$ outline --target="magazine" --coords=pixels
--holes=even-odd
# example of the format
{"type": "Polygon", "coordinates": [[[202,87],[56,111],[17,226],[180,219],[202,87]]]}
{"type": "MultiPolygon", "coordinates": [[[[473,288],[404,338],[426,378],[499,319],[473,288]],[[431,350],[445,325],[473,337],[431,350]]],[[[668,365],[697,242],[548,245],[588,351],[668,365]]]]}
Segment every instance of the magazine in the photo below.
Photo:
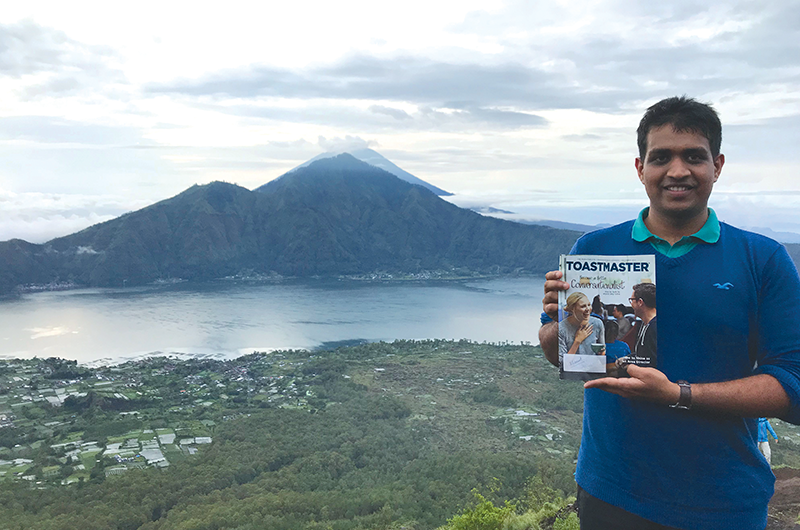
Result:
{"type": "Polygon", "coordinates": [[[559,292],[559,356],[560,378],[586,380],[610,376],[627,377],[627,364],[657,367],[657,340],[655,255],[608,256],[602,255],[561,255],[560,268],[563,275],[562,279],[570,285],[569,290],[559,292]]]}

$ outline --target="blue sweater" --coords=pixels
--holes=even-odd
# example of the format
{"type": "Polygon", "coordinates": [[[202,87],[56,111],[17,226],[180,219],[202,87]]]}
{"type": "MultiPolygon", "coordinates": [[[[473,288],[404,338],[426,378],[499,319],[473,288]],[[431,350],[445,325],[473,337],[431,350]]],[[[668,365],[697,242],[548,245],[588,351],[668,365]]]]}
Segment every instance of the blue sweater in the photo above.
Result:
{"type": "Polygon", "coordinates": [[[617,340],[612,343],[606,343],[606,351],[607,363],[613,362],[622,357],[631,355],[631,351],[627,343],[617,340]]]}
{"type": "MultiPolygon", "coordinates": [[[[647,243],[631,240],[632,221],[584,235],[576,243],[571,253],[615,255],[656,254],[659,329],[658,340],[659,369],[672,381],[686,380],[692,383],[720,382],[762,373],[774,376],[787,392],[793,405],[784,420],[800,424],[800,328],[797,324],[797,302],[800,298],[800,278],[784,247],[773,240],[722,223],[719,242],[699,245],[682,257],[668,258],[657,252],[647,243]]],[[[584,426],[575,480],[593,496],[658,523],[684,529],[762,529],[766,526],[767,504],[774,491],[774,476],[757,449],[757,420],[700,413],[624,398],[596,389],[585,390],[584,426]]]]}
{"type": "Polygon", "coordinates": [[[760,443],[769,441],[769,434],[771,434],[773,438],[777,440],[778,437],[767,418],[759,418],[758,423],[758,430],[757,441],[760,443]]]}

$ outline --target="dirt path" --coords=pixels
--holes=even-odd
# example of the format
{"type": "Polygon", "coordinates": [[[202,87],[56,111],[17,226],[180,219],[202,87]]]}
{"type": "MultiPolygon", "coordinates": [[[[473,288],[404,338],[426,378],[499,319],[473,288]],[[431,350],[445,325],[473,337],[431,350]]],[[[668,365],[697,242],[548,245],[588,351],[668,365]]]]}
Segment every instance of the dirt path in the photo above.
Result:
{"type": "Polygon", "coordinates": [[[800,530],[800,524],[796,524],[800,513],[800,469],[786,468],[774,469],[776,478],[775,493],[769,505],[769,517],[767,530],[800,530]]]}

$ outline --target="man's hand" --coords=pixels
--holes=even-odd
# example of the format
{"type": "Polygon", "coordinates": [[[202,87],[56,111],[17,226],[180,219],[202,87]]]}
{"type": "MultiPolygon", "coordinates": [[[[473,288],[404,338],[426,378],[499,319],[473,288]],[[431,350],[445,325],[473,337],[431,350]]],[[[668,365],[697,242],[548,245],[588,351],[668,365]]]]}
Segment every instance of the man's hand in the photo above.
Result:
{"type": "Polygon", "coordinates": [[[554,321],[558,322],[558,295],[559,291],[564,291],[569,289],[569,283],[560,280],[563,276],[561,271],[549,271],[545,276],[543,306],[543,311],[549,315],[554,321]]]}
{"type": "Polygon", "coordinates": [[[540,345],[547,360],[555,366],[559,366],[558,339],[558,292],[569,288],[569,284],[560,280],[563,274],[559,271],[550,271],[545,276],[543,306],[543,311],[551,317],[553,321],[542,326],[539,331],[539,337],[540,345]]]}
{"type": "MultiPolygon", "coordinates": [[[[692,384],[692,410],[739,417],[753,418],[764,417],[785,417],[789,412],[792,403],[780,382],[771,375],[760,374],[726,382],[692,384]]],[[[666,375],[656,369],[630,364],[626,366],[629,379],[621,379],[607,377],[586,382],[583,388],[598,388],[628,398],[645,400],[666,405],[676,404],[680,396],[680,387],[668,379],[666,375]]]]}
{"type": "Polygon", "coordinates": [[[589,381],[584,384],[584,388],[598,388],[631,399],[639,399],[668,405],[677,403],[680,396],[680,388],[677,384],[672,382],[661,372],[653,368],[632,365],[627,365],[627,372],[630,377],[622,379],[608,377],[589,381]]]}

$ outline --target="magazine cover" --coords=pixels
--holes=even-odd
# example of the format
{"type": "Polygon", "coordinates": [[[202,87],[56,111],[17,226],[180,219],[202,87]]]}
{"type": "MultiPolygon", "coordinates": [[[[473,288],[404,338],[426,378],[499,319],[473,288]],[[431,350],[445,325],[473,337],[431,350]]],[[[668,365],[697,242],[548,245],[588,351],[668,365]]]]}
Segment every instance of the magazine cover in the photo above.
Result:
{"type": "Polygon", "coordinates": [[[608,256],[602,255],[561,255],[560,269],[570,288],[559,293],[559,353],[560,375],[562,379],[586,380],[609,376],[625,377],[627,364],[657,367],[657,340],[655,255],[608,256]]]}

